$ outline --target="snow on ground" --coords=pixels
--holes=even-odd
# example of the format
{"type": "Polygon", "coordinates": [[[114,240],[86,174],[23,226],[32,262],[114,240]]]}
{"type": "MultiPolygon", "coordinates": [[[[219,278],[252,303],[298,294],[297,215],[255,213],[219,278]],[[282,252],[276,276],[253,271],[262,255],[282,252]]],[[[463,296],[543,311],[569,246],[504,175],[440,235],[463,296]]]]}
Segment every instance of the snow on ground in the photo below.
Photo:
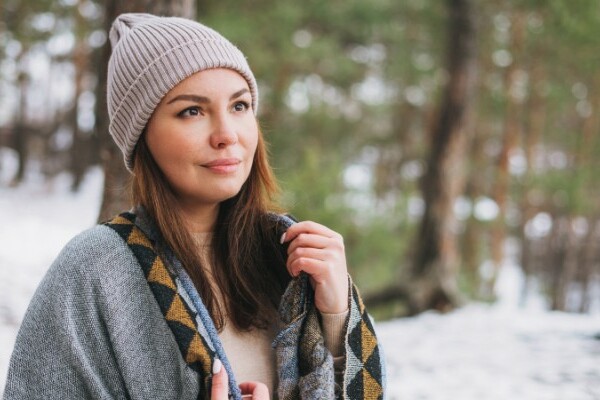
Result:
{"type": "Polygon", "coordinates": [[[512,399],[543,400],[571,400],[600,399],[600,336],[600,318],[560,313],[508,310],[493,306],[475,304],[446,315],[428,313],[415,317],[378,324],[378,332],[386,353],[390,399],[432,400],[461,399],[507,400],[512,399]]]}
{"type": "MultiPolygon", "coordinates": [[[[544,312],[538,304],[525,310],[518,308],[514,283],[518,278],[518,269],[507,267],[504,277],[500,279],[503,301],[496,305],[473,304],[446,315],[426,313],[417,317],[377,323],[378,333],[385,350],[388,372],[388,399],[433,400],[441,399],[480,400],[585,400],[600,399],[600,317],[544,312]]],[[[60,176],[50,183],[44,183],[34,177],[17,189],[6,189],[6,179],[11,169],[0,165],[0,397],[5,382],[9,358],[20,323],[32,294],[49,265],[69,239],[94,223],[99,206],[102,177],[100,170],[93,170],[87,176],[80,194],[68,192],[69,176],[60,176]]]]}
{"type": "Polygon", "coordinates": [[[10,356],[19,326],[31,297],[47,269],[65,244],[75,235],[95,223],[100,204],[103,177],[101,170],[95,169],[89,172],[79,193],[75,194],[68,191],[72,179],[67,175],[60,175],[51,181],[45,182],[36,173],[29,174],[25,183],[17,189],[7,189],[9,177],[13,176],[16,168],[13,154],[5,149],[0,149],[0,397],[3,390],[10,356]]]}

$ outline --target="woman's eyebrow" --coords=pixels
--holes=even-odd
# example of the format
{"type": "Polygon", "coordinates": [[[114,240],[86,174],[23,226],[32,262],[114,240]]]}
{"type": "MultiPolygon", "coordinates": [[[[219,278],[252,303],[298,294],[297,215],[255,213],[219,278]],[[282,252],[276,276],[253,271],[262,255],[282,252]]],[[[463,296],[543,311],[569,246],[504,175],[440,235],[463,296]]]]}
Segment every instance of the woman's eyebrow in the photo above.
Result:
{"type": "MultiPolygon", "coordinates": [[[[189,101],[197,103],[211,103],[210,99],[208,97],[191,94],[180,94],[167,102],[167,104],[171,104],[177,101],[189,101]]],[[[246,93],[250,93],[249,92],[248,88],[244,88],[234,93],[230,96],[230,100],[237,98],[246,93]]]]}
{"type": "Polygon", "coordinates": [[[182,94],[177,96],[170,100],[167,104],[172,104],[173,102],[180,101],[189,101],[199,103],[210,103],[210,101],[207,97],[190,94],[182,94]]]}
{"type": "Polygon", "coordinates": [[[245,88],[242,89],[236,92],[230,96],[230,100],[237,98],[246,93],[249,93],[249,89],[245,88]]]}

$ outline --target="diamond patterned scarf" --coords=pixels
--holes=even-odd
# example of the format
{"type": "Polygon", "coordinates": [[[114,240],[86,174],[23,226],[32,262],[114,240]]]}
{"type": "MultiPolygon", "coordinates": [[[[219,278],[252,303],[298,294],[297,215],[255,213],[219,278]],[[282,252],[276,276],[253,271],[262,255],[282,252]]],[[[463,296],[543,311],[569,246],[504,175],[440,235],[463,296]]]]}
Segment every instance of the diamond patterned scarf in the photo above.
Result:
{"type": "MultiPolygon", "coordinates": [[[[371,321],[354,284],[349,297],[350,309],[345,340],[346,359],[342,387],[335,385],[332,356],[325,347],[317,310],[314,305],[313,293],[306,274],[291,281],[282,298],[279,311],[283,326],[274,342],[279,380],[278,397],[282,400],[311,399],[317,400],[328,399],[382,399],[384,390],[384,370],[382,354],[371,321]]],[[[229,376],[233,377],[212,322],[200,300],[196,291],[189,284],[189,279],[180,267],[175,273],[157,253],[154,242],[139,228],[136,214],[126,212],[104,224],[114,230],[123,238],[138,261],[166,321],[176,340],[184,360],[200,377],[200,388],[199,399],[208,399],[210,394],[211,368],[214,358],[218,357],[223,360],[229,376]]],[[[241,400],[241,394],[235,383],[235,379],[230,379],[230,389],[232,398],[241,400]]],[[[282,223],[288,225],[293,223],[282,216],[282,223]]]]}

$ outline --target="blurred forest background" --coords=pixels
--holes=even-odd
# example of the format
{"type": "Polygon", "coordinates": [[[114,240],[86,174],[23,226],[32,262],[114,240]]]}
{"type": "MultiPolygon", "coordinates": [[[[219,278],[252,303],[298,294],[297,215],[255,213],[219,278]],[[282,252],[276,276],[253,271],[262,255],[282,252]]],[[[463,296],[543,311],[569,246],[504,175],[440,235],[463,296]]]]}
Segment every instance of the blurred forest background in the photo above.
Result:
{"type": "Polygon", "coordinates": [[[178,1],[6,0],[0,1],[0,156],[19,160],[12,180],[0,184],[15,187],[34,174],[50,181],[59,174],[70,173],[73,192],[78,190],[87,170],[101,165],[106,175],[101,220],[128,207],[125,191],[128,177],[120,153],[109,138],[105,95],[106,65],[110,53],[106,29],[117,14],[128,11],[187,16],[211,26],[235,43],[246,55],[258,80],[261,98],[259,117],[271,149],[273,164],[284,189],[282,201],[298,219],[315,219],[341,232],[345,238],[351,271],[372,311],[380,317],[416,314],[426,309],[449,310],[468,300],[494,301],[494,285],[503,266],[513,262],[523,270],[522,299],[532,290],[543,293],[550,309],[587,313],[600,294],[600,3],[596,0],[504,0],[483,2],[471,0],[334,0],[178,1]]]}

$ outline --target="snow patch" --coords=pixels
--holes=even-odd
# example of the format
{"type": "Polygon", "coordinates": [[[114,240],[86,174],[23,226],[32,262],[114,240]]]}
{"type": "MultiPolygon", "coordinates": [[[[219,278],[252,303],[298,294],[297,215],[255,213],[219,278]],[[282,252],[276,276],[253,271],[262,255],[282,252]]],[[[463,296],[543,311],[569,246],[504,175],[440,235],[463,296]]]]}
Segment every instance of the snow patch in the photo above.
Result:
{"type": "Polygon", "coordinates": [[[588,400],[600,398],[600,340],[596,337],[600,332],[600,319],[588,316],[474,304],[449,314],[426,313],[418,317],[380,323],[377,329],[386,354],[389,386],[388,399],[426,399],[430,400],[467,399],[505,400],[510,399],[545,400],[588,400]]]}

